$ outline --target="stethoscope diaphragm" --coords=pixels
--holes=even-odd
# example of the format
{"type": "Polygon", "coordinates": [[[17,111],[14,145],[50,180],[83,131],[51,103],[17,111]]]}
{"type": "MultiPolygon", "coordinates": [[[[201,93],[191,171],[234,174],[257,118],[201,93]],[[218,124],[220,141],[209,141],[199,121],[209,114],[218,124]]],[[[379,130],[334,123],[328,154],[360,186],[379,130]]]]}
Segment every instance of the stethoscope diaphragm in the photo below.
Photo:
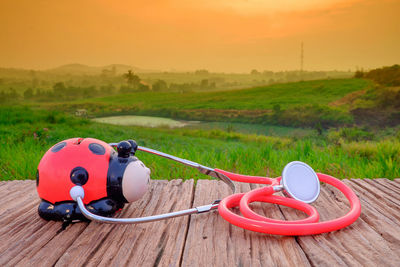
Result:
{"type": "Polygon", "coordinates": [[[310,166],[303,162],[297,161],[293,161],[286,165],[283,170],[280,184],[283,186],[283,190],[291,197],[297,200],[301,201],[305,203],[311,203],[315,201],[318,197],[320,192],[320,183],[317,175],[313,169],[310,166]]]}

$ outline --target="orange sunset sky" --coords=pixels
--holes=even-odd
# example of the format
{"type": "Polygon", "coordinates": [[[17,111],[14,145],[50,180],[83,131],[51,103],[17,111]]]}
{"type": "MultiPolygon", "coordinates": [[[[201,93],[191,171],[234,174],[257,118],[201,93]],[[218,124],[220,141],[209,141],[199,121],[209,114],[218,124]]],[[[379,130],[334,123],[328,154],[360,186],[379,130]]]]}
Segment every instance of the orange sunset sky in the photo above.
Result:
{"type": "Polygon", "coordinates": [[[207,0],[70,0],[0,0],[0,67],[44,69],[56,67],[63,64],[78,63],[97,66],[117,63],[127,64],[146,69],[186,71],[203,68],[220,72],[247,72],[254,68],[260,70],[294,70],[300,68],[300,44],[304,41],[304,69],[309,70],[355,70],[357,66],[365,69],[400,63],[400,1],[389,0],[207,0]]]}

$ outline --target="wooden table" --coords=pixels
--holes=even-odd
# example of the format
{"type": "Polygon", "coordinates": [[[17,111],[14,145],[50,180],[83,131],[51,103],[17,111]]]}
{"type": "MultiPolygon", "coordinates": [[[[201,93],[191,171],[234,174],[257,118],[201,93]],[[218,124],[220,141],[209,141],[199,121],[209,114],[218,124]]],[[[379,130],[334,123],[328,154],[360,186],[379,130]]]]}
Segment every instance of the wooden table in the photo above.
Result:
{"type": "MultiPolygon", "coordinates": [[[[0,265],[41,266],[87,265],[92,266],[119,266],[123,265],[140,266],[305,266],[313,265],[334,266],[350,265],[355,266],[400,266],[400,178],[393,181],[385,179],[352,179],[344,181],[360,196],[362,207],[361,217],[352,225],[339,231],[314,236],[294,237],[275,236],[251,232],[231,225],[220,217],[217,212],[189,216],[145,224],[129,225],[112,225],[93,222],[73,224],[63,231],[60,222],[49,222],[41,219],[37,213],[38,199],[34,181],[20,181],[0,182],[0,192],[2,199],[0,210],[0,265]]],[[[230,194],[228,187],[220,182],[208,180],[199,180],[196,186],[193,180],[183,180],[163,181],[152,181],[151,189],[141,201],[126,206],[118,217],[133,217],[150,215],[182,209],[209,203],[213,200],[230,194]]],[[[347,213],[348,203],[342,194],[330,186],[322,185],[320,198],[313,204],[319,211],[323,221],[347,213]]],[[[254,203],[254,209],[270,217],[284,219],[304,218],[305,215],[285,207],[268,204],[254,203]]],[[[244,192],[254,189],[254,185],[240,184],[239,189],[244,192]]]]}

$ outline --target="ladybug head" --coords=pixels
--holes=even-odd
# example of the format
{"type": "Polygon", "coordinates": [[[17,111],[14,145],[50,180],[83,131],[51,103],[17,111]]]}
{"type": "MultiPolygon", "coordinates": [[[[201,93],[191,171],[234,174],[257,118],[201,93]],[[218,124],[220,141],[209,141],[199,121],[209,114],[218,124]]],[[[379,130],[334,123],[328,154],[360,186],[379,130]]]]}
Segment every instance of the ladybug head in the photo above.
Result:
{"type": "Polygon", "coordinates": [[[133,202],[139,199],[146,193],[150,179],[150,169],[145,166],[140,160],[133,156],[136,152],[138,145],[132,140],[119,142],[117,147],[118,155],[118,162],[127,164],[123,171],[122,178],[121,187],[123,196],[127,202],[133,202]]]}
{"type": "MultiPolygon", "coordinates": [[[[117,146],[117,152],[113,149],[111,149],[107,173],[107,181],[106,185],[107,193],[107,197],[121,203],[133,202],[141,198],[147,191],[150,180],[150,171],[135,155],[138,146],[135,141],[131,140],[119,142],[117,146]]],[[[85,178],[85,174],[81,171],[77,169],[77,175],[81,174],[85,178]]]]}

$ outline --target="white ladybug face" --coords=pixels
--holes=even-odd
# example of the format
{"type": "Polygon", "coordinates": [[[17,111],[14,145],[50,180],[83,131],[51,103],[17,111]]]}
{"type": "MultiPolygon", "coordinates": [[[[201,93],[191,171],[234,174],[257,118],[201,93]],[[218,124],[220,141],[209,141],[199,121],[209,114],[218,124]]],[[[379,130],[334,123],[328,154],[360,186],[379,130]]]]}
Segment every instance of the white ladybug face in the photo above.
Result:
{"type": "Polygon", "coordinates": [[[122,191],[123,195],[128,202],[133,202],[141,198],[146,192],[148,188],[150,180],[150,169],[145,166],[140,160],[136,160],[129,163],[124,172],[122,182],[122,191]]]}

